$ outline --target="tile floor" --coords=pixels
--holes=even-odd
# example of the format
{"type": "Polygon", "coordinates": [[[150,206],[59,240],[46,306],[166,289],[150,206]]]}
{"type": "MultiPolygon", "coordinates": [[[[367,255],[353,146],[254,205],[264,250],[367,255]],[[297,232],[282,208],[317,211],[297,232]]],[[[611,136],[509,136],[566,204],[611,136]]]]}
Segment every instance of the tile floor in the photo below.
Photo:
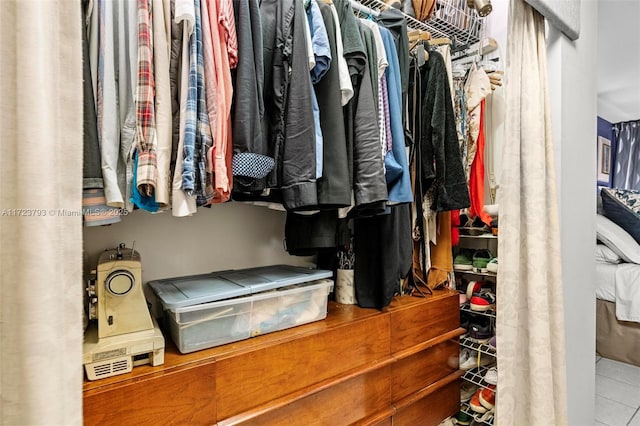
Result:
{"type": "Polygon", "coordinates": [[[596,356],[596,373],[595,386],[596,390],[595,403],[595,417],[597,426],[640,426],[640,367],[596,356]]]}

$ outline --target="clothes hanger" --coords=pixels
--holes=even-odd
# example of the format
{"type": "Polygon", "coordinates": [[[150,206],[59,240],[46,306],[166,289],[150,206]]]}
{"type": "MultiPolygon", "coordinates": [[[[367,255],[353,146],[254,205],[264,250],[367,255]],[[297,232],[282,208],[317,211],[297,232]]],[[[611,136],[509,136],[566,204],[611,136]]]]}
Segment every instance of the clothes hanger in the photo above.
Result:
{"type": "Polygon", "coordinates": [[[410,30],[408,34],[409,44],[410,50],[412,50],[415,46],[421,42],[426,42],[432,38],[429,32],[424,30],[418,29],[410,30]]]}
{"type": "Polygon", "coordinates": [[[415,52],[416,56],[420,58],[420,63],[423,64],[427,62],[429,58],[429,54],[428,49],[425,48],[424,43],[426,43],[432,38],[429,32],[424,30],[418,29],[413,30],[409,31],[409,50],[415,52]]]}
{"type": "Polygon", "coordinates": [[[450,39],[446,37],[439,37],[441,38],[437,38],[428,40],[428,44],[431,46],[448,45],[446,44],[451,45],[452,43],[450,39]]]}

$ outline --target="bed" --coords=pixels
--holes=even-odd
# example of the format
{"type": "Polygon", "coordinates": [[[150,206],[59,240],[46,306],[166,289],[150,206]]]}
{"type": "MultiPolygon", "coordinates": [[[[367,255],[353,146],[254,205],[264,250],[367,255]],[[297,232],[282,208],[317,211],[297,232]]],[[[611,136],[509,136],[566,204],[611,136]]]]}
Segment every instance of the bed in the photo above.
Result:
{"type": "Polygon", "coordinates": [[[596,230],[598,241],[596,248],[596,350],[601,356],[640,366],[640,246],[630,234],[611,220],[603,215],[598,214],[596,221],[596,230]]]}

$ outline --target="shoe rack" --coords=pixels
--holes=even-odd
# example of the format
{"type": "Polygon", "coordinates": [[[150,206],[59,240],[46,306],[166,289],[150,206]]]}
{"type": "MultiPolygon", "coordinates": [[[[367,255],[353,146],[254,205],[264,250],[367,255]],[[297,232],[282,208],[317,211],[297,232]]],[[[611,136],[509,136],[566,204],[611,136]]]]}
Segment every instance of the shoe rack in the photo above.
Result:
{"type": "MultiPolygon", "coordinates": [[[[466,370],[461,379],[475,385],[480,389],[487,388],[491,385],[484,380],[485,375],[490,368],[496,366],[497,349],[487,343],[481,343],[470,337],[468,333],[460,336],[460,351],[467,349],[479,353],[481,357],[490,357],[491,361],[486,366],[479,363],[476,367],[466,370]]],[[[498,236],[490,233],[478,233],[474,235],[465,234],[463,229],[461,229],[459,245],[454,248],[454,257],[462,251],[472,252],[480,250],[488,250],[494,257],[498,257],[498,236]]],[[[494,295],[496,294],[497,273],[482,271],[474,266],[469,270],[462,270],[453,266],[458,290],[465,294],[469,281],[483,281],[483,288],[490,288],[494,295]]],[[[460,307],[461,317],[466,316],[470,317],[472,322],[476,320],[489,323],[491,334],[495,337],[496,309],[490,309],[483,311],[473,310],[470,305],[470,301],[466,300],[460,307]]],[[[493,412],[481,413],[475,411],[469,406],[469,401],[465,402],[461,401],[460,410],[474,419],[476,424],[493,425],[493,412]]]]}

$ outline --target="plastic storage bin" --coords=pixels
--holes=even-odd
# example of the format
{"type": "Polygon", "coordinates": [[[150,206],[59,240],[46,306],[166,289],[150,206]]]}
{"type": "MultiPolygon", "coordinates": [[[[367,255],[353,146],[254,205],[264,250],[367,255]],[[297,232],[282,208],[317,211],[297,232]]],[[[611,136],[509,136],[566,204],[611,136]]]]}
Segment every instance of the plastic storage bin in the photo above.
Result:
{"type": "Polygon", "coordinates": [[[165,319],[169,326],[172,339],[181,353],[187,353],[220,345],[324,319],[327,314],[327,300],[333,286],[333,280],[319,280],[310,283],[294,285],[279,289],[242,297],[180,308],[165,310],[165,319]]]}
{"type": "Polygon", "coordinates": [[[163,306],[165,322],[173,340],[181,353],[188,353],[327,318],[327,297],[333,286],[331,271],[319,270],[282,265],[264,267],[240,270],[222,271],[205,274],[152,281],[149,285],[163,306]]]}

